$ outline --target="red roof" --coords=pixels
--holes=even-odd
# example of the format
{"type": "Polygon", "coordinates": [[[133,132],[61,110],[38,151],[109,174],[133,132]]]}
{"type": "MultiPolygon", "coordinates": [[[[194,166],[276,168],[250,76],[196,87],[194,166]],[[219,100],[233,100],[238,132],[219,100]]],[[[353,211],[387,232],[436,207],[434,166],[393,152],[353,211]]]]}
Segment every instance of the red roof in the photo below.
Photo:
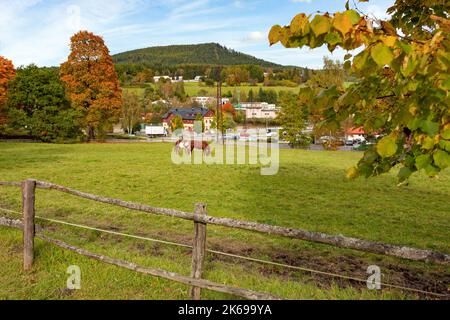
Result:
{"type": "Polygon", "coordinates": [[[362,135],[366,134],[366,133],[362,127],[360,128],[354,128],[348,129],[346,133],[350,135],[362,135]]]}

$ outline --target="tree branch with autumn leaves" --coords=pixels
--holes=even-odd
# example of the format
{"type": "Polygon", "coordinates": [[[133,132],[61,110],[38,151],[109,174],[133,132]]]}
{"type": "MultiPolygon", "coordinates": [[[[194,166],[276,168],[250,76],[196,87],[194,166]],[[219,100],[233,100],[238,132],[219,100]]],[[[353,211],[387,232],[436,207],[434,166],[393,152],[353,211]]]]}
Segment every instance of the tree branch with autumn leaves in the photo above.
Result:
{"type": "MultiPolygon", "coordinates": [[[[348,51],[344,64],[345,69],[359,80],[345,90],[335,87],[329,88],[312,97],[307,97],[314,103],[325,107],[325,122],[338,123],[351,118],[355,125],[363,127],[368,133],[384,135],[376,145],[367,151],[356,167],[352,168],[348,171],[348,178],[361,176],[369,177],[388,172],[396,165],[400,163],[399,180],[402,184],[415,172],[423,169],[431,178],[450,166],[450,41],[449,36],[450,22],[448,18],[450,6],[447,1],[433,0],[424,0],[428,6],[424,14],[423,1],[409,0],[399,0],[387,11],[392,15],[390,20],[374,20],[350,8],[347,1],[346,10],[342,12],[308,15],[301,13],[295,16],[289,26],[274,25],[268,35],[271,46],[279,42],[287,48],[317,48],[326,45],[331,53],[338,47],[348,51]],[[353,54],[357,48],[360,52],[353,54]]],[[[300,94],[311,95],[312,90],[302,90],[300,94]]]]}

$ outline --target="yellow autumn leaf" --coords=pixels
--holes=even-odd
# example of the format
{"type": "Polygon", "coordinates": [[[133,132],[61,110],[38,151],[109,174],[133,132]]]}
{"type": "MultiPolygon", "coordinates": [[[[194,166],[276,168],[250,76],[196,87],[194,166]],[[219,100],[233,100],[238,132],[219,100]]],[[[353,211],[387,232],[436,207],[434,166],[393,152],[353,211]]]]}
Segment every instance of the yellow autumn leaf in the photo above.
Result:
{"type": "Polygon", "coordinates": [[[280,25],[276,25],[272,27],[269,34],[269,40],[271,46],[279,41],[280,41],[280,33],[281,29],[282,29],[280,25]]]}
{"type": "Polygon", "coordinates": [[[294,34],[304,35],[306,32],[308,28],[309,24],[309,20],[305,14],[301,13],[301,14],[296,15],[293,19],[290,25],[291,32],[294,34]]]}
{"type": "Polygon", "coordinates": [[[397,41],[397,37],[395,36],[383,36],[381,39],[384,44],[389,47],[393,47],[394,46],[396,41],[397,41]]]}
{"type": "Polygon", "coordinates": [[[333,27],[340,32],[341,32],[341,34],[345,36],[346,34],[352,30],[352,26],[353,26],[348,15],[338,13],[334,18],[333,23],[333,27]]]}
{"type": "Polygon", "coordinates": [[[312,21],[311,20],[310,26],[316,37],[317,37],[325,33],[329,32],[331,25],[329,17],[318,15],[316,15],[312,21]]]}

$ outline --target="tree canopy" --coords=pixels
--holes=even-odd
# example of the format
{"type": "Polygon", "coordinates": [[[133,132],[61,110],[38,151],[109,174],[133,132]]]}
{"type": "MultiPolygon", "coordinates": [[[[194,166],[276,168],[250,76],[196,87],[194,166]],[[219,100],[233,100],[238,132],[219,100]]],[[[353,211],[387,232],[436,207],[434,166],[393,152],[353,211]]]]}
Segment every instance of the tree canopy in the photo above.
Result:
{"type": "Polygon", "coordinates": [[[8,83],[14,78],[15,74],[15,72],[13,62],[1,56],[0,57],[0,124],[3,122],[2,117],[2,107],[5,103],[7,98],[7,93],[8,83]]]}
{"type": "Polygon", "coordinates": [[[8,117],[8,128],[16,130],[18,132],[23,132],[28,135],[46,142],[68,140],[75,140],[82,136],[79,123],[80,114],[70,106],[70,102],[66,99],[64,86],[60,80],[58,70],[54,68],[39,68],[34,65],[18,69],[16,77],[10,82],[9,87],[7,107],[8,117]]]}
{"type": "Polygon", "coordinates": [[[450,9],[450,2],[443,0],[397,0],[387,12],[392,16],[387,20],[380,20],[364,14],[355,6],[352,10],[348,1],[344,12],[318,14],[309,16],[303,13],[296,15],[288,26],[273,25],[269,35],[270,44],[281,42],[284,47],[304,47],[317,48],[326,45],[331,52],[338,47],[349,51],[345,58],[344,67],[359,80],[345,90],[336,86],[321,90],[319,94],[307,90],[302,93],[310,97],[315,104],[324,108],[324,122],[337,124],[351,118],[355,125],[363,127],[369,133],[383,135],[375,147],[368,150],[357,166],[347,172],[350,179],[359,175],[368,177],[387,172],[396,165],[401,164],[399,175],[400,182],[406,181],[411,174],[422,169],[430,176],[434,176],[450,165],[450,99],[449,95],[450,83],[450,21],[448,17],[450,9]],[[353,57],[355,48],[359,52],[353,57]]]}
{"type": "Polygon", "coordinates": [[[87,128],[89,138],[93,138],[95,134],[99,135],[103,135],[105,131],[114,121],[118,121],[121,111],[122,97],[122,93],[117,75],[109,51],[102,38],[86,31],[82,31],[71,37],[71,52],[67,61],[61,65],[61,78],[65,85],[68,97],[74,107],[83,114],[83,120],[84,124],[87,128]]]}

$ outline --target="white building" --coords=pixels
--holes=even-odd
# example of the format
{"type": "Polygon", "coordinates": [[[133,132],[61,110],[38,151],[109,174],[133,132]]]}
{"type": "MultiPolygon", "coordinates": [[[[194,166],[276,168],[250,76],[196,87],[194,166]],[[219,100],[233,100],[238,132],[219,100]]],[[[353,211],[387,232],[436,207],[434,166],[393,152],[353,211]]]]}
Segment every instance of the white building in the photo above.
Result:
{"type": "Polygon", "coordinates": [[[259,103],[260,102],[256,102],[254,103],[241,103],[241,107],[240,110],[245,110],[247,119],[275,119],[277,116],[280,109],[276,105],[272,104],[269,104],[265,102],[259,103]]]}
{"type": "Polygon", "coordinates": [[[205,107],[209,104],[211,104],[213,103],[215,99],[211,97],[206,97],[203,96],[199,97],[193,97],[193,100],[199,104],[203,107],[205,107]]]}
{"type": "Polygon", "coordinates": [[[162,79],[169,80],[173,83],[179,82],[183,82],[183,76],[177,76],[173,77],[167,76],[157,76],[153,77],[155,83],[159,82],[161,78],[162,79]]]}
{"type": "MultiPolygon", "coordinates": [[[[212,97],[198,96],[200,97],[194,97],[191,99],[204,107],[208,105],[215,104],[216,104],[217,100],[216,98],[212,97]]],[[[228,98],[223,98],[221,99],[222,105],[224,105],[231,102],[229,98],[228,98]]]]}

